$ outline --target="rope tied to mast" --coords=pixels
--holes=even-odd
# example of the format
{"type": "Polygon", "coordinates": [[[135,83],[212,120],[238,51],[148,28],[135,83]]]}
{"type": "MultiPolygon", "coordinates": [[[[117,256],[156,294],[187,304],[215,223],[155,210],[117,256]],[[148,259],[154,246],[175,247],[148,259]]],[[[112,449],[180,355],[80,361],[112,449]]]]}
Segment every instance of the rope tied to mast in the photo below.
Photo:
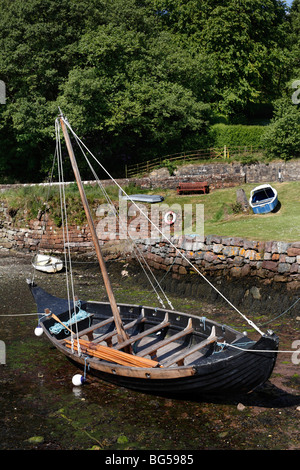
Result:
{"type": "Polygon", "coordinates": [[[159,227],[157,227],[144,211],[135,203],[119,184],[106,169],[101,163],[93,154],[82,141],[73,130],[68,121],[63,115],[59,118],[61,118],[70,131],[74,137],[91,156],[95,161],[107,175],[129,200],[138,208],[140,212],[160,234],[171,246],[175,249],[176,253],[184,259],[201,277],[203,279],[231,306],[244,320],[262,336],[264,336],[264,334],[257,325],[238,309],[223,293],[218,290],[216,286],[207,279],[196,266],[194,266],[191,262],[178,248],[162,231],[159,227]]]}

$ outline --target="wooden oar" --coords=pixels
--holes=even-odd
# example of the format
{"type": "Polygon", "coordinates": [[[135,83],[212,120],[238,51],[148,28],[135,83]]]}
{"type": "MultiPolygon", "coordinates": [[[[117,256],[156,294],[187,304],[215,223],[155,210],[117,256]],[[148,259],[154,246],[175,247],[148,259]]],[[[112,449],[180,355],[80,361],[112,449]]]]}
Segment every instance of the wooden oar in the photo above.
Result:
{"type": "MultiPolygon", "coordinates": [[[[110,347],[97,344],[84,340],[79,340],[81,351],[95,357],[122,365],[130,367],[142,367],[146,368],[161,367],[159,363],[151,359],[139,357],[122,351],[116,350],[110,347]]],[[[72,342],[66,338],[65,343],[68,348],[72,348],[72,342]]],[[[74,340],[73,346],[77,351],[78,347],[78,341],[74,340]]]]}
{"type": "Polygon", "coordinates": [[[45,309],[45,311],[46,315],[51,316],[53,318],[58,322],[66,329],[72,334],[74,334],[74,332],[63,323],[57,316],[48,309],[45,309]]]}

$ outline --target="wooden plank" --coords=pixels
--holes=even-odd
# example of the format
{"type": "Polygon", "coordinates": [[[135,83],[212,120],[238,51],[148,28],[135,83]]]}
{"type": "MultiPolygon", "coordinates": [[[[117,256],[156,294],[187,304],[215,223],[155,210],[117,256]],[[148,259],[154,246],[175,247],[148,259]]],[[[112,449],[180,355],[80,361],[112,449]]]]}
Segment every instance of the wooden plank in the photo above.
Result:
{"type": "MultiPolygon", "coordinates": [[[[107,346],[97,345],[91,342],[83,340],[79,340],[80,349],[84,353],[86,353],[91,356],[111,362],[130,367],[138,367],[151,368],[160,366],[159,362],[144,358],[111,348],[107,346]]],[[[72,344],[71,340],[66,339],[65,342],[66,347],[72,348],[72,344]]],[[[74,349],[78,352],[78,341],[74,339],[73,345],[74,349]]]]}
{"type": "Polygon", "coordinates": [[[107,325],[113,322],[114,322],[114,317],[110,317],[100,322],[95,324],[88,328],[84,330],[80,331],[78,336],[80,337],[85,335],[89,335],[90,333],[94,333],[92,332],[97,329],[107,325]]]}
{"type": "Polygon", "coordinates": [[[184,359],[195,352],[216,341],[217,341],[217,337],[215,334],[215,328],[213,325],[210,336],[201,342],[190,348],[185,349],[185,351],[183,352],[168,358],[167,360],[161,362],[164,366],[165,367],[169,367],[174,364],[177,363],[177,365],[183,365],[184,359]]]}
{"type": "MultiPolygon", "coordinates": [[[[110,332],[93,339],[93,341],[95,344],[99,343],[103,341],[107,342],[107,344],[111,344],[111,338],[117,334],[117,330],[115,328],[114,330],[110,332]]],[[[143,316],[145,315],[141,315],[136,319],[129,323],[124,325],[124,327],[125,331],[137,325],[146,321],[146,318],[143,316]]]]}
{"type": "Polygon", "coordinates": [[[144,350],[139,353],[139,356],[143,357],[149,355],[150,355],[152,359],[156,356],[157,350],[171,343],[176,341],[181,338],[190,334],[193,333],[194,329],[193,329],[191,320],[190,318],[187,327],[183,330],[163,340],[158,342],[154,345],[150,346],[144,350]]]}
{"type": "Polygon", "coordinates": [[[164,328],[165,328],[171,324],[168,320],[168,313],[166,313],[164,321],[159,324],[140,333],[119,344],[115,346],[115,349],[122,349],[129,346],[133,343],[143,338],[164,328]]]}

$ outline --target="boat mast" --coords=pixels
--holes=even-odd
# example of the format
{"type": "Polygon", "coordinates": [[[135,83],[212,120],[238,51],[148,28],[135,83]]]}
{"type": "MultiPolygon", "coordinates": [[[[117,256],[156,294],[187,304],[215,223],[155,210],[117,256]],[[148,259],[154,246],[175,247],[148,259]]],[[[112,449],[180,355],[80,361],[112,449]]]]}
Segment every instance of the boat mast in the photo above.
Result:
{"type": "Polygon", "coordinates": [[[70,159],[75,177],[79,191],[89,226],[96,253],[98,259],[106,290],[111,307],[117,331],[117,336],[119,344],[129,338],[128,337],[124,329],[120,316],[118,307],[116,302],[107,271],[104,259],[103,258],[99,242],[92,217],[84,189],[71,142],[66,125],[65,124],[62,114],[60,117],[60,121],[70,159]]]}

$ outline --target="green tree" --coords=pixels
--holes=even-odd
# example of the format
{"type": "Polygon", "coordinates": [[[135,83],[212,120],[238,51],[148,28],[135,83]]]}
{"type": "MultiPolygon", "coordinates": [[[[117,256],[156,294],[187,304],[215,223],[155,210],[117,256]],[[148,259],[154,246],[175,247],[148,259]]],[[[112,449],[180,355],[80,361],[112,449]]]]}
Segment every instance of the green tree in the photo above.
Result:
{"type": "Polygon", "coordinates": [[[205,55],[191,53],[177,42],[173,33],[164,31],[151,1],[123,0],[97,0],[89,1],[63,0],[58,3],[54,0],[34,0],[20,1],[0,0],[1,9],[4,13],[0,20],[0,76],[7,85],[7,106],[0,108],[0,136],[10,135],[10,139],[2,139],[3,146],[0,152],[0,170],[17,178],[40,177],[40,172],[49,169],[54,148],[53,139],[53,122],[60,106],[74,126],[98,154],[110,163],[111,157],[135,159],[171,151],[177,151],[192,142],[202,142],[206,134],[209,101],[212,82],[209,61],[205,55]]]}
{"type": "Polygon", "coordinates": [[[266,150],[266,156],[271,159],[279,158],[284,160],[288,160],[292,158],[300,158],[300,105],[294,104],[291,98],[292,93],[291,88],[289,90],[290,96],[279,99],[275,104],[275,110],[274,117],[271,122],[262,138],[262,143],[266,150]]]}
{"type": "Polygon", "coordinates": [[[291,9],[289,17],[290,27],[290,33],[288,39],[290,52],[291,50],[290,57],[289,69],[290,71],[290,78],[295,79],[300,79],[300,0],[294,0],[291,9]]]}
{"type": "Polygon", "coordinates": [[[283,95],[283,84],[295,77],[299,66],[299,0],[295,1],[289,17],[284,2],[280,0],[131,0],[16,0],[0,0],[0,79],[6,83],[7,95],[6,106],[0,105],[0,173],[2,179],[39,180],[51,166],[54,144],[54,122],[59,105],[74,127],[92,150],[116,172],[119,167],[123,172],[123,163],[191,148],[209,146],[208,127],[212,109],[232,116],[249,114],[254,106],[262,106],[283,95]]]}
{"type": "Polygon", "coordinates": [[[101,140],[101,146],[107,157],[122,155],[126,158],[139,159],[180,150],[189,145],[203,143],[206,137],[209,113],[209,104],[211,77],[209,67],[204,56],[201,62],[186,50],[175,44],[171,33],[154,29],[149,33],[133,31],[121,25],[109,23],[83,35],[77,47],[82,60],[80,66],[70,72],[68,79],[62,87],[62,92],[58,100],[68,112],[70,119],[75,122],[82,134],[98,135],[101,140]]]}
{"type": "Polygon", "coordinates": [[[0,0],[1,11],[0,24],[0,77],[6,84],[7,96],[6,105],[0,107],[0,133],[1,139],[0,162],[2,172],[7,178],[12,177],[20,179],[28,177],[34,179],[40,177],[39,172],[43,165],[43,161],[52,154],[54,147],[52,140],[53,135],[54,107],[61,81],[67,76],[69,68],[76,62],[76,45],[85,26],[85,21],[88,17],[91,9],[91,4],[87,1],[63,0],[58,3],[54,0],[29,0],[25,2],[21,0],[0,0]],[[5,138],[9,134],[9,139],[5,138]]]}
{"type": "Polygon", "coordinates": [[[215,101],[219,110],[227,115],[236,116],[242,114],[249,114],[255,105],[264,105],[279,97],[288,77],[286,63],[288,52],[286,48],[286,37],[289,27],[285,2],[278,0],[190,0],[183,2],[176,0],[156,0],[157,11],[165,12],[160,14],[161,20],[170,30],[177,31],[192,48],[200,50],[210,56],[213,64],[212,72],[215,79],[216,89],[215,101]]]}

